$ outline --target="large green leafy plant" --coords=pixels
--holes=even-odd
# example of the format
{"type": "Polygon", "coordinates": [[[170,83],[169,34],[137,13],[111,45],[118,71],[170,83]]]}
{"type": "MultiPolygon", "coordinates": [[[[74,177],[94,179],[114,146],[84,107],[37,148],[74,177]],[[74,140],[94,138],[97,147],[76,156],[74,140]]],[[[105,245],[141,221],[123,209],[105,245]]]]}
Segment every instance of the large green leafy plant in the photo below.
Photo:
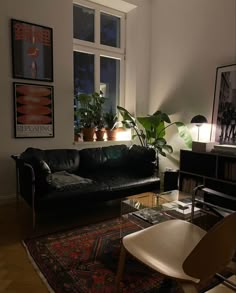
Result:
{"type": "Polygon", "coordinates": [[[105,101],[105,98],[100,96],[97,92],[90,94],[81,94],[77,96],[76,97],[79,103],[78,109],[75,114],[79,116],[80,120],[81,127],[87,128],[96,127],[101,128],[103,123],[102,118],[103,120],[102,110],[102,106],[105,101]]]}
{"type": "Polygon", "coordinates": [[[154,114],[143,117],[138,117],[136,118],[129,113],[124,107],[117,106],[118,110],[123,118],[122,124],[127,128],[132,128],[134,131],[134,137],[138,137],[141,145],[146,147],[150,147],[155,149],[157,155],[160,154],[165,157],[167,153],[172,153],[173,149],[171,145],[168,144],[165,138],[167,128],[172,126],[176,126],[180,137],[182,138],[184,142],[187,147],[191,148],[192,144],[192,138],[190,133],[188,129],[183,122],[172,122],[167,114],[157,110],[154,114]]]}

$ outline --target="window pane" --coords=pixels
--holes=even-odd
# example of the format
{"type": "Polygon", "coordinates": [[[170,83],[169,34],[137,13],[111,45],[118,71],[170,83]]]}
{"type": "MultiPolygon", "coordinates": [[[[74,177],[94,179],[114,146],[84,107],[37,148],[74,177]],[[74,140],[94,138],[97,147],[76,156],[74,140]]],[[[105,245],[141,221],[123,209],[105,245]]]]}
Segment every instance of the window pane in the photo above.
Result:
{"type": "Polygon", "coordinates": [[[120,76],[120,60],[115,59],[106,57],[101,57],[100,60],[100,90],[107,99],[104,105],[104,111],[108,113],[111,109],[115,114],[116,110],[116,106],[118,105],[119,99],[120,76]]]}
{"type": "Polygon", "coordinates": [[[80,52],[74,51],[74,94],[85,93],[90,93],[94,92],[94,55],[80,52]]]}
{"type": "Polygon", "coordinates": [[[74,38],[75,38],[86,41],[94,42],[94,17],[95,11],[92,9],[76,5],[73,5],[73,20],[74,38]]]}
{"type": "Polygon", "coordinates": [[[101,40],[101,44],[114,47],[120,47],[120,18],[108,14],[102,13],[101,14],[101,37],[100,35],[101,40]]]}

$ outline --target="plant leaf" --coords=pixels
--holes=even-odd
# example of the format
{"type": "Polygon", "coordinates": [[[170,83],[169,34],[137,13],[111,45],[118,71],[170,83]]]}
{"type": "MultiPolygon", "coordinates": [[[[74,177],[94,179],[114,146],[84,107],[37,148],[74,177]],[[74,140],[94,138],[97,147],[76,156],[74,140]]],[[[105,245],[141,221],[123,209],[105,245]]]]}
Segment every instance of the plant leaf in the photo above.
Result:
{"type": "Polygon", "coordinates": [[[166,144],[166,145],[163,146],[163,150],[164,149],[169,153],[173,153],[173,150],[172,146],[166,144]]]}
{"type": "Polygon", "coordinates": [[[117,108],[119,111],[123,119],[123,120],[130,121],[131,121],[135,124],[136,124],[136,120],[135,117],[134,117],[124,108],[120,106],[117,106],[117,108]]]}
{"type": "Polygon", "coordinates": [[[180,136],[183,140],[185,144],[188,148],[191,148],[192,146],[192,137],[187,127],[181,122],[175,122],[176,125],[180,136]]]}

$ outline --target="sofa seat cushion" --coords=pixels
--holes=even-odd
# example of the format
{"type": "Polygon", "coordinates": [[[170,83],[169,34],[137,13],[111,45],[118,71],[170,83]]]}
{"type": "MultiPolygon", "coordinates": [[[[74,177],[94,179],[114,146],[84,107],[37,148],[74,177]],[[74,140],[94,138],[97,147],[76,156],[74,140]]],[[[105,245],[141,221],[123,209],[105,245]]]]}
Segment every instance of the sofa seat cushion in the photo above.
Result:
{"type": "Polygon", "coordinates": [[[84,185],[85,184],[92,184],[93,182],[93,180],[87,178],[81,177],[77,175],[64,171],[60,171],[50,174],[47,178],[47,180],[49,184],[52,189],[61,190],[65,190],[63,191],[69,190],[76,189],[78,188],[78,184],[84,185]]]}
{"type": "Polygon", "coordinates": [[[46,179],[48,183],[47,187],[47,191],[42,192],[42,189],[35,200],[51,200],[55,199],[56,200],[64,198],[66,200],[73,197],[79,197],[84,194],[99,192],[108,190],[108,186],[104,183],[100,183],[88,178],[86,178],[73,174],[69,173],[65,171],[59,171],[61,172],[56,172],[48,175],[46,179]]]}
{"type": "Polygon", "coordinates": [[[119,171],[112,170],[112,172],[106,171],[108,172],[103,172],[99,175],[97,174],[91,177],[92,178],[98,182],[105,182],[108,186],[110,191],[124,190],[127,189],[138,188],[150,184],[159,182],[159,178],[155,176],[150,176],[144,177],[136,176],[136,174],[133,174],[129,172],[124,173],[119,171]]]}

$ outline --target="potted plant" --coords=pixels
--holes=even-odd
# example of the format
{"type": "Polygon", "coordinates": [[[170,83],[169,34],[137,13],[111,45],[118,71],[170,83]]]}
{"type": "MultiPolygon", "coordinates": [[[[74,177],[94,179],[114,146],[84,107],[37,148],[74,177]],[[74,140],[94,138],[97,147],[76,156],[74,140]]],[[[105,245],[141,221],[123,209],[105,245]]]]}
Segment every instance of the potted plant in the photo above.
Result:
{"type": "Polygon", "coordinates": [[[158,155],[166,156],[167,153],[172,153],[173,149],[171,145],[168,144],[165,138],[166,133],[166,129],[172,126],[176,126],[180,137],[182,138],[184,142],[187,147],[191,148],[192,144],[192,138],[190,133],[187,127],[181,122],[172,122],[167,114],[157,110],[154,114],[143,117],[137,117],[137,119],[130,114],[126,109],[119,106],[117,107],[123,119],[122,123],[125,127],[133,129],[135,133],[134,137],[138,137],[141,145],[147,147],[154,148],[156,153],[157,163],[157,168],[159,162],[158,155]]]}
{"type": "Polygon", "coordinates": [[[96,140],[99,141],[103,141],[104,139],[105,130],[104,125],[103,110],[102,108],[106,98],[102,96],[101,97],[98,93],[94,93],[93,96],[93,101],[94,119],[95,117],[94,122],[96,129],[95,134],[96,132],[96,140]]]}
{"type": "Polygon", "coordinates": [[[117,130],[116,126],[118,125],[118,117],[116,113],[113,113],[112,108],[110,111],[105,113],[104,116],[105,124],[106,128],[107,138],[108,140],[112,140],[112,141],[116,140],[116,136],[117,130]]]}
{"type": "Polygon", "coordinates": [[[95,121],[94,102],[94,98],[92,93],[92,95],[86,94],[80,94],[76,96],[76,98],[79,103],[79,107],[76,113],[79,116],[80,120],[80,125],[82,129],[83,136],[83,140],[86,141],[92,141],[94,140],[95,126],[95,121]]]}

